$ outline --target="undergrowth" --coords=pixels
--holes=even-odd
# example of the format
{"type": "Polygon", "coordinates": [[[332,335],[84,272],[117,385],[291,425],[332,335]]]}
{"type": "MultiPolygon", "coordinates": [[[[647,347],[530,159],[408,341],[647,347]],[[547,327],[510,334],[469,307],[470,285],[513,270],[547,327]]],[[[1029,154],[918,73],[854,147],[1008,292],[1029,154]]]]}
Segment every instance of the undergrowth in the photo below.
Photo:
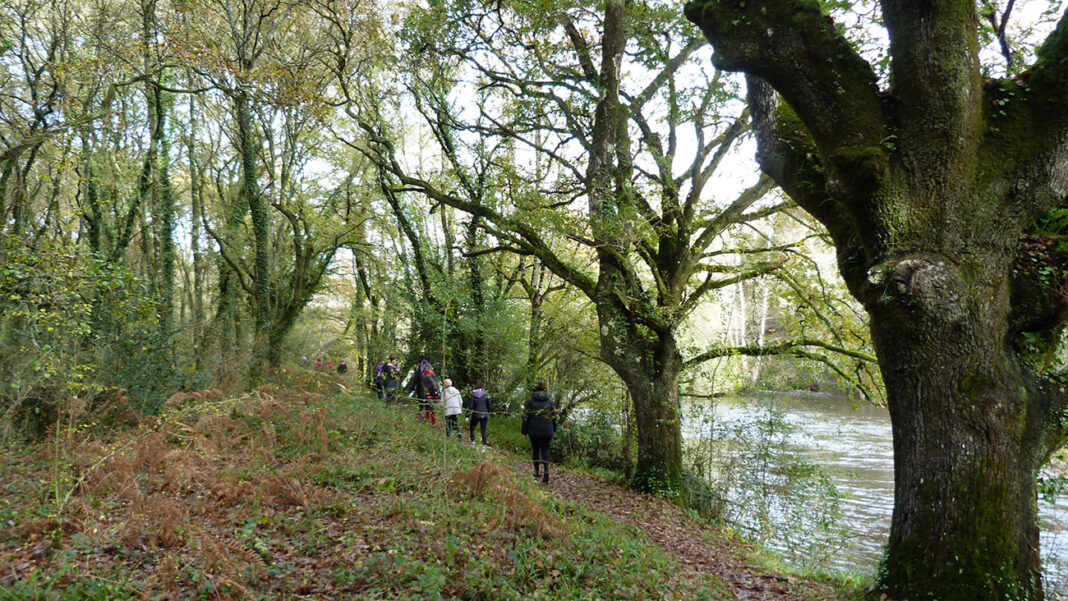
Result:
{"type": "MultiPolygon", "coordinates": [[[[422,424],[412,410],[384,405],[370,397],[350,394],[322,376],[303,371],[276,373],[273,383],[239,396],[210,391],[173,395],[157,417],[138,415],[124,429],[94,427],[94,416],[83,408],[68,408],[44,444],[0,448],[0,599],[234,599],[339,598],[382,599],[720,599],[729,596],[722,583],[679,567],[677,559],[646,541],[636,530],[553,496],[523,475],[503,453],[481,453],[422,424]]],[[[505,447],[518,447],[502,419],[497,439],[505,447]]]]}

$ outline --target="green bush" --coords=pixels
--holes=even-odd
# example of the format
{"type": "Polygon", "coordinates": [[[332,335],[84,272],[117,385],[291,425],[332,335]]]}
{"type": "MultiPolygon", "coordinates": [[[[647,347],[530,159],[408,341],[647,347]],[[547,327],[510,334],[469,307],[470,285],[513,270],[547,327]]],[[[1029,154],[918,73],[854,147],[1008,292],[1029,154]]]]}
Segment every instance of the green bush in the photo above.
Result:
{"type": "Polygon", "coordinates": [[[126,389],[126,396],[141,412],[155,412],[167,396],[188,386],[172,346],[172,333],[160,330],[159,305],[150,284],[121,265],[90,256],[67,253],[65,249],[46,247],[31,248],[19,240],[3,237],[0,241],[0,414],[6,416],[5,428],[7,437],[15,431],[30,437],[41,437],[55,418],[55,404],[69,397],[94,398],[109,389],[126,389]]]}
{"type": "Polygon", "coordinates": [[[559,426],[553,440],[552,449],[554,460],[579,462],[588,466],[606,469],[623,474],[628,471],[630,459],[623,454],[623,440],[620,426],[615,423],[611,414],[600,411],[589,411],[579,420],[570,420],[559,426]]]}

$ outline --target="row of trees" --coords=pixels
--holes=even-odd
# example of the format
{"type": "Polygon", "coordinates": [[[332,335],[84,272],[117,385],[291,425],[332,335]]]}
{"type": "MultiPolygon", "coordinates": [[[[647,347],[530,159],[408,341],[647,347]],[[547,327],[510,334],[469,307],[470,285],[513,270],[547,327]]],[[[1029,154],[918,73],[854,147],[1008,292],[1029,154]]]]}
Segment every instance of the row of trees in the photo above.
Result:
{"type": "MultiPolygon", "coordinates": [[[[440,357],[460,379],[507,376],[509,390],[550,369],[560,349],[546,342],[545,301],[578,290],[595,310],[598,344],[586,346],[620,376],[634,402],[641,437],[638,481],[642,487],[678,491],[680,480],[678,427],[679,330],[709,292],[780,271],[815,233],[803,226],[786,235],[752,225],[789,210],[793,203],[769,193],[770,180],[720,172],[749,128],[736,80],[697,72],[703,42],[673,8],[635,5],[618,14],[561,5],[550,14],[533,4],[491,8],[442,2],[403,15],[369,3],[323,1],[47,2],[26,0],[7,4],[0,32],[6,50],[0,190],[3,235],[14,251],[73,253],[78,270],[94,264],[135,277],[153,310],[139,313],[145,335],[123,332],[133,318],[62,328],[54,335],[79,339],[46,370],[24,350],[49,346],[24,317],[6,322],[5,367],[19,399],[77,365],[120,360],[84,354],[110,350],[109,339],[137,340],[142,396],[212,378],[256,375],[263,364],[279,364],[287,336],[334,267],[351,262],[352,300],[344,332],[358,344],[360,371],[367,371],[406,333],[410,356],[440,357]],[[522,369],[509,369],[511,348],[485,316],[502,314],[519,299],[525,307],[522,369]],[[606,62],[599,54],[631,44],[637,49],[606,62]]],[[[802,348],[817,342],[830,352],[864,344],[863,338],[816,340],[809,336],[776,347],[834,365],[841,375],[870,384],[869,376],[802,348]]],[[[63,304],[6,295],[4,302],[33,314],[63,304]]],[[[48,266],[37,264],[6,284],[16,295],[48,266]]],[[[739,351],[722,345],[693,351],[688,365],[739,351]]],[[[96,315],[107,295],[84,291],[78,295],[96,315]]],[[[129,377],[114,373],[96,383],[130,386],[129,377]]],[[[743,345],[741,351],[765,355],[767,347],[743,345]]]]}
{"type": "Polygon", "coordinates": [[[360,226],[369,211],[361,177],[368,166],[332,155],[320,128],[330,110],[306,92],[316,86],[311,53],[285,2],[246,4],[217,2],[165,4],[149,0],[141,2],[16,2],[5,5],[0,34],[7,49],[3,85],[4,151],[0,159],[0,213],[5,237],[32,250],[69,248],[92,260],[140,275],[156,300],[160,331],[180,338],[198,365],[215,364],[239,349],[254,349],[258,359],[277,364],[283,339],[316,290],[338,250],[359,243],[360,226]],[[315,178],[305,167],[318,161],[338,164],[330,179],[315,178]]]}

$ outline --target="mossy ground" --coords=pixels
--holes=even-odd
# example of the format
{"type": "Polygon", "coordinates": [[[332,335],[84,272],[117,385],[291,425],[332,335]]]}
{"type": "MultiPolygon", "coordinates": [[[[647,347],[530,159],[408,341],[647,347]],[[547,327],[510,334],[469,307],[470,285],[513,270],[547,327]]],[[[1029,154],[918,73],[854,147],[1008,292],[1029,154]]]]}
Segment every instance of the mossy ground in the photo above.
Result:
{"type": "Polygon", "coordinates": [[[734,599],[736,587],[711,572],[694,568],[650,539],[639,525],[573,500],[527,477],[524,458],[497,449],[485,454],[425,426],[412,409],[385,406],[369,397],[339,390],[332,381],[305,371],[278,373],[274,383],[247,394],[225,395],[213,392],[175,395],[160,419],[144,417],[138,426],[120,429],[88,426],[93,416],[74,410],[65,413],[65,427],[41,445],[12,445],[0,451],[0,599],[734,599]]]}

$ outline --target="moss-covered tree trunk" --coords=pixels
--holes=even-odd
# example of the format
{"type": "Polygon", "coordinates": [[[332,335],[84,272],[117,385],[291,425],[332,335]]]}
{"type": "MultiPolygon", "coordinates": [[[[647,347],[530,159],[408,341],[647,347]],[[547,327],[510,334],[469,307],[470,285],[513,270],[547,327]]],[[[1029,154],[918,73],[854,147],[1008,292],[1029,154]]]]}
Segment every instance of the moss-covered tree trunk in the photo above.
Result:
{"type": "Polygon", "coordinates": [[[939,599],[1035,598],[1041,595],[1035,479],[1049,451],[1041,395],[1009,348],[1009,288],[1004,277],[1009,258],[1003,250],[1001,256],[957,257],[915,253],[886,264],[872,274],[868,289],[873,335],[887,388],[894,436],[895,464],[895,508],[879,586],[894,599],[915,598],[920,593],[932,593],[939,599]]]}
{"type": "MultiPolygon", "coordinates": [[[[192,258],[193,279],[191,292],[192,300],[192,322],[193,346],[196,350],[194,362],[198,370],[202,368],[204,357],[204,285],[206,268],[204,262],[204,254],[201,249],[203,211],[203,187],[202,172],[197,154],[196,138],[198,134],[199,120],[196,95],[190,93],[187,118],[188,130],[185,140],[189,165],[190,223],[191,227],[189,245],[192,258]]],[[[192,83],[192,75],[187,75],[188,83],[192,83]]]]}
{"type": "MultiPolygon", "coordinates": [[[[233,99],[238,131],[238,149],[240,156],[242,180],[240,190],[243,205],[248,207],[252,223],[254,257],[252,275],[253,316],[257,340],[256,357],[260,362],[265,361],[269,347],[271,312],[269,293],[269,216],[265,201],[260,193],[258,182],[257,153],[256,139],[253,129],[251,101],[247,89],[237,89],[233,99]]],[[[251,61],[244,67],[251,71],[251,61]]]]}
{"type": "Polygon", "coordinates": [[[678,418],[677,390],[665,390],[668,385],[677,382],[681,359],[673,357],[664,363],[662,352],[676,353],[671,328],[664,328],[661,338],[649,326],[659,321],[624,251],[630,246],[630,229],[622,215],[629,211],[634,201],[629,185],[631,178],[630,138],[627,132],[628,113],[620,100],[621,63],[627,40],[625,25],[626,0],[609,0],[605,5],[604,28],[601,51],[601,68],[597,82],[601,97],[596,107],[586,185],[591,226],[598,258],[599,273],[593,298],[598,316],[601,356],[623,380],[633,400],[639,443],[639,458],[631,485],[637,489],[672,494],[682,490],[681,430],[678,418]]]}
{"type": "Polygon", "coordinates": [[[681,429],[678,390],[678,384],[682,363],[673,332],[669,329],[657,333],[631,329],[628,336],[618,329],[602,329],[601,343],[602,357],[621,377],[631,398],[638,441],[637,462],[631,478],[631,486],[635,489],[672,496],[682,490],[683,480],[681,446],[681,429]]]}
{"type": "Polygon", "coordinates": [[[977,8],[970,0],[882,2],[889,36],[893,89],[879,91],[873,69],[857,55],[815,3],[759,1],[691,2],[686,11],[714,44],[716,66],[747,72],[761,166],[803,207],[825,224],[835,241],[840,270],[852,294],[866,306],[887,392],[895,448],[895,504],[888,544],[873,592],[894,599],[985,600],[1042,598],[1035,478],[1043,462],[1066,440],[1064,378],[1050,363],[1068,314],[1068,264],[1052,244],[1033,243],[1036,234],[1052,234],[1049,213],[1068,204],[1068,59],[1068,25],[1064,20],[1040,50],[1035,65],[1018,78],[986,82],[980,73],[977,8]]]}

